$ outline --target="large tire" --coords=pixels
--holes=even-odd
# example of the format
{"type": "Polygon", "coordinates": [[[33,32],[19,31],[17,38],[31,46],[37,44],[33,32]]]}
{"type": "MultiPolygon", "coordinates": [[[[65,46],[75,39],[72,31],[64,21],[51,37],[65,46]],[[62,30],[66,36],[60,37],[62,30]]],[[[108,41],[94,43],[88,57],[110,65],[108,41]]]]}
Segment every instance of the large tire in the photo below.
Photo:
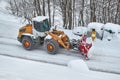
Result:
{"type": "Polygon", "coordinates": [[[34,46],[32,39],[29,37],[23,37],[22,39],[22,43],[23,47],[27,50],[32,50],[34,46]]]}
{"type": "Polygon", "coordinates": [[[46,45],[45,43],[45,48],[48,53],[53,55],[57,53],[59,49],[59,45],[58,44],[55,40],[51,39],[52,40],[47,40],[46,45]]]}

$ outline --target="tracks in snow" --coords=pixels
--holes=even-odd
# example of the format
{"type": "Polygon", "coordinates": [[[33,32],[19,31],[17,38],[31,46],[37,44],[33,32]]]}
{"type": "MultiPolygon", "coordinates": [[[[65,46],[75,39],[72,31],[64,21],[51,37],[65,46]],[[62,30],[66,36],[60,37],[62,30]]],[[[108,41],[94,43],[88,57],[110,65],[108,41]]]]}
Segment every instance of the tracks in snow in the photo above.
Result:
{"type": "Polygon", "coordinates": [[[22,59],[29,60],[37,62],[41,62],[45,63],[58,65],[63,66],[68,66],[65,64],[52,62],[41,60],[40,60],[29,58],[25,57],[27,58],[23,57],[17,56],[6,54],[4,54],[0,53],[0,55],[9,57],[18,58],[22,59]]]}

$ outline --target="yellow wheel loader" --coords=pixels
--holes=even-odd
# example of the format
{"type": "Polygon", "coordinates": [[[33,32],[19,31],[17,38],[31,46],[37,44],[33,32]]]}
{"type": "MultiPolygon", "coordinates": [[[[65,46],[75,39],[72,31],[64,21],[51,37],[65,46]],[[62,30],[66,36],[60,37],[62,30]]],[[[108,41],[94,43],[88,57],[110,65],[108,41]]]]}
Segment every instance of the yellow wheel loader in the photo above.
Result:
{"type": "Polygon", "coordinates": [[[59,31],[55,29],[54,28],[51,32],[50,30],[48,18],[44,16],[39,16],[32,19],[32,24],[29,24],[20,28],[19,30],[18,37],[17,37],[19,42],[21,42],[24,48],[28,50],[29,50],[33,49],[34,45],[40,45],[44,43],[46,51],[51,54],[56,54],[58,52],[59,48],[60,47],[64,47],[62,48],[68,49],[70,48],[70,44],[69,39],[66,34],[62,31],[59,31]]]}

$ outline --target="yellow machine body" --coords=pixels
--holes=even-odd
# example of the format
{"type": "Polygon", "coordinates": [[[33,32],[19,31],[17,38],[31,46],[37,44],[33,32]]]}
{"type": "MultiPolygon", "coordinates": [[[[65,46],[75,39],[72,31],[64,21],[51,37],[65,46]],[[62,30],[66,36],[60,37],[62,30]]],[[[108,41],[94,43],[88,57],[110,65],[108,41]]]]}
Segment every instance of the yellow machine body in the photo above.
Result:
{"type": "Polygon", "coordinates": [[[54,30],[50,32],[47,33],[53,38],[51,39],[53,39],[58,42],[58,44],[62,46],[63,48],[68,49],[70,48],[70,44],[69,39],[67,36],[68,35],[64,35],[66,34],[62,31],[54,30]]]}
{"type": "Polygon", "coordinates": [[[24,26],[19,29],[18,38],[18,40],[20,40],[23,34],[27,33],[32,34],[32,24],[28,24],[24,26]]]}

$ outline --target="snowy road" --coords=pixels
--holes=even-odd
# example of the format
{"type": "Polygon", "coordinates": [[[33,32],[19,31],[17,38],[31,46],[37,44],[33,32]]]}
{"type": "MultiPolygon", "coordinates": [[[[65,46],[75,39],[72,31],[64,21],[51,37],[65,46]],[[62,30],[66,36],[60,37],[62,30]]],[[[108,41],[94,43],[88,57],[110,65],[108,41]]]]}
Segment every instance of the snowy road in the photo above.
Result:
{"type": "Polygon", "coordinates": [[[0,80],[81,80],[79,79],[86,80],[119,80],[120,78],[120,76],[115,74],[111,74],[99,72],[89,71],[85,72],[87,71],[80,72],[82,71],[77,71],[71,68],[64,66],[62,66],[50,64],[38,62],[27,60],[22,59],[14,58],[3,56],[0,55],[0,80]]]}
{"type": "Polygon", "coordinates": [[[26,59],[36,61],[47,63],[55,64],[60,65],[66,66],[71,60],[82,59],[85,61],[86,61],[87,65],[88,65],[89,69],[97,71],[108,72],[113,73],[120,74],[120,63],[119,65],[120,60],[120,56],[114,56],[110,55],[98,54],[99,53],[94,54],[92,58],[89,60],[88,61],[84,60],[83,56],[76,51],[71,51],[63,50],[61,49],[58,54],[54,55],[51,55],[46,52],[43,47],[40,47],[36,49],[29,51],[25,50],[22,46],[16,39],[12,39],[9,37],[10,38],[2,37],[0,39],[0,55],[2,55],[14,57],[26,59]]]}

